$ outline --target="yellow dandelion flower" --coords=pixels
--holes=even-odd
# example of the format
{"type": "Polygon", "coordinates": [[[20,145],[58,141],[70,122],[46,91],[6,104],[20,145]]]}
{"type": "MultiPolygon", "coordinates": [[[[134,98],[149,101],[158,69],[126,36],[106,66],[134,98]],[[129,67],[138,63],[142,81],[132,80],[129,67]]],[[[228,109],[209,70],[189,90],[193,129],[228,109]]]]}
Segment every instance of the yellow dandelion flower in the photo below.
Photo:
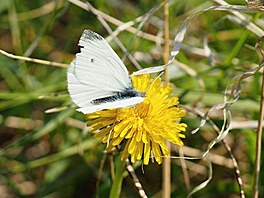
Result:
{"type": "Polygon", "coordinates": [[[134,162],[143,158],[143,163],[148,165],[150,157],[154,157],[159,164],[162,163],[162,156],[169,156],[170,154],[165,143],[166,140],[174,144],[182,146],[184,144],[180,138],[186,137],[181,132],[186,130],[187,125],[183,123],[179,123],[185,112],[181,107],[178,107],[179,102],[177,97],[170,97],[172,90],[171,86],[162,84],[160,77],[153,81],[148,74],[136,76],[132,76],[132,81],[135,88],[139,91],[144,92],[146,91],[146,96],[143,102],[133,107],[127,108],[112,109],[99,111],[86,115],[86,119],[89,120],[88,124],[96,134],[95,137],[102,137],[102,143],[108,143],[107,150],[109,150],[118,145],[123,145],[124,147],[122,152],[121,159],[124,160],[131,156],[131,162],[134,162]]]}

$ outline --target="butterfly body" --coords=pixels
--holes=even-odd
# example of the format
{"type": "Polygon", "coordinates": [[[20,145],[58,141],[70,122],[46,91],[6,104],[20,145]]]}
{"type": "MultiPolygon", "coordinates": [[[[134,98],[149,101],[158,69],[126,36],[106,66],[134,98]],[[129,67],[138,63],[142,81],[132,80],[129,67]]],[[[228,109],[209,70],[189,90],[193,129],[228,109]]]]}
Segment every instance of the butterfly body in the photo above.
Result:
{"type": "Polygon", "coordinates": [[[81,49],[80,53],[76,53],[76,57],[72,62],[67,72],[68,90],[73,101],[79,108],[77,110],[85,114],[105,109],[127,107],[133,106],[141,102],[143,102],[145,94],[134,89],[130,77],[126,68],[118,56],[105,40],[105,39],[98,34],[90,30],[85,30],[82,35],[79,42],[81,49]]]}
{"type": "Polygon", "coordinates": [[[91,103],[96,104],[101,104],[106,102],[110,102],[122,99],[126,99],[134,97],[144,97],[145,95],[144,93],[140,92],[139,92],[133,88],[132,87],[127,89],[122,92],[114,92],[112,96],[105,97],[103,98],[99,98],[92,101],[91,102],[91,103]]]}

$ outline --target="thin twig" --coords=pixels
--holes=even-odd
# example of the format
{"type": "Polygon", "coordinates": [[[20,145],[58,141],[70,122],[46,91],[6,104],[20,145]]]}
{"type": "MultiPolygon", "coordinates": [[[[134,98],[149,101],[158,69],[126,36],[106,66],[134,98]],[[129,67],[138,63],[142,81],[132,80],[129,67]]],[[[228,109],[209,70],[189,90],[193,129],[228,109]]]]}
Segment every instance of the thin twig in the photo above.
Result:
{"type": "Polygon", "coordinates": [[[261,162],[261,149],[262,131],[263,120],[264,108],[264,74],[263,72],[262,81],[261,97],[260,106],[260,112],[257,131],[256,149],[256,153],[254,173],[254,198],[258,198],[259,191],[258,187],[259,183],[260,162],[261,162]]]}
{"type": "Polygon", "coordinates": [[[100,164],[97,177],[96,184],[96,198],[99,198],[100,197],[99,193],[99,189],[100,183],[102,179],[103,174],[103,170],[106,159],[107,154],[105,153],[103,153],[103,156],[101,160],[100,159],[100,164]]]}
{"type": "Polygon", "coordinates": [[[128,172],[132,178],[134,182],[135,187],[136,187],[141,198],[147,198],[147,196],[137,176],[131,164],[130,163],[130,162],[127,158],[126,163],[126,168],[128,172]]]}
{"type": "MultiPolygon", "coordinates": [[[[110,35],[111,34],[113,33],[113,32],[111,28],[107,23],[105,19],[99,14],[98,10],[94,8],[91,4],[87,2],[86,6],[88,11],[91,11],[97,18],[106,29],[110,35]]],[[[116,43],[124,53],[127,53],[128,58],[134,65],[137,69],[138,70],[142,69],[142,68],[133,56],[129,53],[128,52],[128,51],[124,45],[122,43],[117,37],[113,36],[113,38],[116,43]]]]}
{"type": "Polygon", "coordinates": [[[181,158],[180,157],[180,161],[182,169],[184,179],[185,185],[187,190],[190,191],[191,186],[190,184],[190,180],[187,168],[186,160],[184,158],[184,153],[181,146],[180,148],[179,146],[179,154],[181,158]]]}
{"type": "MultiPolygon", "coordinates": [[[[169,61],[170,46],[169,33],[169,5],[168,0],[166,0],[165,4],[164,5],[164,42],[165,40],[164,45],[164,52],[163,56],[164,62],[166,65],[169,61]]],[[[169,73],[167,68],[166,66],[165,73],[165,79],[166,83],[169,83],[169,73]]]]}
{"type": "Polygon", "coordinates": [[[67,68],[68,66],[68,64],[66,64],[55,62],[49,61],[38,59],[26,57],[22,56],[14,55],[10,53],[5,52],[5,51],[0,49],[0,54],[1,54],[10,58],[14,59],[21,60],[29,62],[32,62],[40,64],[54,66],[58,67],[67,68]]]}
{"type": "MultiPolygon", "coordinates": [[[[236,159],[230,147],[226,141],[224,140],[226,139],[223,139],[221,140],[224,145],[225,148],[229,154],[233,163],[234,171],[235,169],[236,178],[240,191],[240,196],[241,198],[245,198],[245,194],[243,188],[243,181],[242,181],[240,172],[238,164],[236,159]]],[[[203,117],[203,113],[193,108],[188,106],[184,106],[184,108],[188,111],[193,113],[201,117],[203,117]]],[[[209,122],[212,127],[212,128],[218,135],[220,132],[220,130],[216,124],[208,117],[207,116],[207,121],[209,122]]],[[[224,161],[227,162],[227,160],[224,161]]]]}
{"type": "MultiPolygon", "coordinates": [[[[233,14],[233,15],[237,17],[241,20],[246,24],[248,24],[244,26],[250,31],[250,32],[255,34],[260,37],[261,36],[264,34],[264,31],[259,27],[253,23],[248,20],[246,16],[247,15],[242,14],[241,12],[235,11],[231,9],[228,11],[233,14]]],[[[229,5],[231,5],[226,2],[227,1],[221,0],[212,0],[216,3],[223,6],[229,5]]]]}
{"type": "MultiPolygon", "coordinates": [[[[150,34],[140,31],[136,30],[138,29],[133,27],[128,27],[127,30],[128,31],[134,34],[137,32],[139,33],[137,35],[149,40],[153,41],[154,42],[160,43],[160,44],[164,43],[164,39],[162,37],[158,37],[154,35],[150,34]]],[[[120,26],[124,24],[125,23],[121,21],[109,15],[108,15],[101,11],[96,9],[97,14],[99,15],[107,21],[117,26],[120,26]]],[[[70,2],[81,8],[86,10],[89,11],[89,9],[87,9],[87,7],[86,3],[83,2],[78,0],[67,0],[70,2]]]]}
{"type": "MultiPolygon", "coordinates": [[[[232,151],[230,146],[228,144],[225,139],[223,139],[221,140],[224,145],[225,148],[228,152],[230,157],[231,157],[233,164],[235,172],[236,178],[239,188],[240,196],[241,198],[245,198],[245,194],[243,188],[244,184],[243,186],[243,180],[242,180],[240,171],[239,166],[235,157],[232,151]]],[[[219,134],[220,131],[216,124],[210,119],[209,122],[216,133],[219,134]]]]}
{"type": "MultiPolygon", "coordinates": [[[[133,37],[130,41],[127,48],[128,50],[129,48],[134,42],[139,32],[143,27],[146,22],[150,19],[150,17],[154,15],[154,13],[164,6],[165,2],[163,3],[161,3],[156,5],[149,10],[149,11],[145,13],[143,18],[141,22],[139,24],[137,28],[137,32],[135,33],[133,37]]],[[[124,61],[126,57],[126,56],[130,55],[126,52],[124,55],[125,56],[121,59],[124,61]]]]}
{"type": "MultiPolygon", "coordinates": [[[[239,188],[240,196],[241,198],[245,198],[245,194],[243,188],[244,184],[243,186],[243,181],[241,177],[241,172],[240,174],[239,166],[235,157],[230,147],[227,142],[223,138],[222,142],[224,145],[229,154],[229,155],[231,158],[233,162],[236,178],[239,188]]],[[[217,127],[215,126],[217,125],[213,124],[213,128],[217,127]]]]}
{"type": "MultiPolygon", "coordinates": [[[[137,36],[150,41],[154,42],[158,44],[163,44],[165,43],[165,39],[159,36],[154,35],[141,31],[136,28],[130,26],[126,28],[126,31],[131,32],[129,33],[137,34],[137,36]]],[[[106,14],[101,11],[96,9],[97,8],[93,8],[97,15],[99,15],[105,20],[113,24],[118,27],[124,25],[125,23],[111,16],[106,14]]],[[[195,55],[201,56],[205,56],[204,49],[193,47],[183,44],[182,45],[182,49],[190,52],[195,55]]],[[[68,1],[81,8],[85,10],[90,11],[86,3],[83,2],[79,0],[68,0],[68,1]]],[[[169,40],[170,47],[171,46],[172,46],[174,42],[172,41],[174,40],[169,40]]],[[[214,52],[214,56],[219,58],[219,54],[215,54],[214,52]]],[[[113,34],[113,35],[114,36],[116,33],[113,34]]]]}

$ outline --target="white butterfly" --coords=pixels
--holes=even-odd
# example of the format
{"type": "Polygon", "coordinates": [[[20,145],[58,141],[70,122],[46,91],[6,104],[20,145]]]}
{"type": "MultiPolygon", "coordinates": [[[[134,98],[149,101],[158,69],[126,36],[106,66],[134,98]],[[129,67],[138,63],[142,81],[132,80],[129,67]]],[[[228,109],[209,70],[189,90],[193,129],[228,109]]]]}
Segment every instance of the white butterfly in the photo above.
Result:
{"type": "MultiPolygon", "coordinates": [[[[79,108],[76,110],[86,114],[105,109],[127,107],[133,106],[139,103],[143,102],[145,94],[134,89],[128,72],[125,66],[118,56],[106,41],[105,39],[96,33],[90,30],[85,30],[82,35],[79,41],[79,46],[81,46],[81,52],[76,54],[76,58],[71,63],[67,73],[68,86],[68,90],[73,101],[79,108]]],[[[140,71],[133,73],[133,75],[137,75],[145,73],[150,73],[160,71],[164,69],[164,66],[154,67],[150,72],[149,69],[144,69],[140,71]]]]}

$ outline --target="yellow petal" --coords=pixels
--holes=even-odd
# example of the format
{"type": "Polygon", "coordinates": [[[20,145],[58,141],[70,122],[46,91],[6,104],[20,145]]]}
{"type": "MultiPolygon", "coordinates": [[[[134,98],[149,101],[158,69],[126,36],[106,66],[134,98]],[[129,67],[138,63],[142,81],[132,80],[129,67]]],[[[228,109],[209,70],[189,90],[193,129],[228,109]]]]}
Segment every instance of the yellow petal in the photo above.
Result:
{"type": "Polygon", "coordinates": [[[149,162],[150,156],[150,143],[146,143],[148,144],[145,144],[144,149],[144,160],[143,162],[146,166],[149,162]]]}

